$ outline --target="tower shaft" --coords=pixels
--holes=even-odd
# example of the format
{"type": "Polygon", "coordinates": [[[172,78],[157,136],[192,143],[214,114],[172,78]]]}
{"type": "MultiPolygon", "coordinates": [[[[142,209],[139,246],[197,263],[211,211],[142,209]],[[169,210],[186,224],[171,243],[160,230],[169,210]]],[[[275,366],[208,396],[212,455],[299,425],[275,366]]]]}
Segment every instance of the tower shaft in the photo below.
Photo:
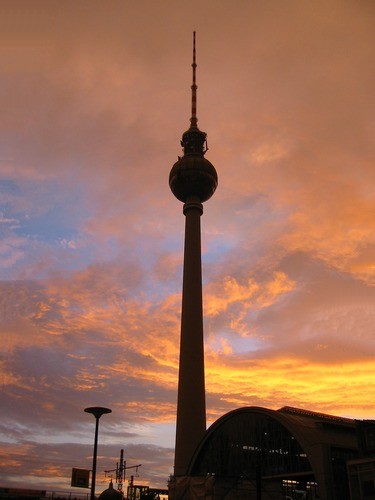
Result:
{"type": "Polygon", "coordinates": [[[205,432],[206,428],[205,386],[204,375],[204,347],[203,324],[202,287],[201,245],[201,237],[200,218],[203,212],[203,206],[198,198],[191,197],[184,205],[185,225],[185,239],[182,302],[181,323],[180,354],[177,412],[175,457],[174,472],[176,476],[186,475],[190,461],[194,452],[205,432]]]}

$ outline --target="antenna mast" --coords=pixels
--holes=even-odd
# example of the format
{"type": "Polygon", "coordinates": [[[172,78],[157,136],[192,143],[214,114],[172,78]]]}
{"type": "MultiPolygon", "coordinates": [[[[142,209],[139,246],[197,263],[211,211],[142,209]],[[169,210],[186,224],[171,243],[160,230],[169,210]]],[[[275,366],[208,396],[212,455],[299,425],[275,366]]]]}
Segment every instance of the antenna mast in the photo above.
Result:
{"type": "Polygon", "coordinates": [[[191,127],[197,127],[197,121],[198,121],[196,113],[197,111],[197,96],[196,73],[196,66],[197,68],[196,59],[196,33],[194,30],[193,35],[193,61],[192,65],[193,71],[193,82],[191,87],[192,93],[192,115],[190,120],[191,124],[191,127]]]}

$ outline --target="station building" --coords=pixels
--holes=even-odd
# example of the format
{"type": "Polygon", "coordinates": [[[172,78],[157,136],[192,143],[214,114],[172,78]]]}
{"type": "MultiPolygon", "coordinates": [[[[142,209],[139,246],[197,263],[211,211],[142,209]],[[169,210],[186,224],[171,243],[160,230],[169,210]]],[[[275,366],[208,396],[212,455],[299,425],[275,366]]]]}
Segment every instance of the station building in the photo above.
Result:
{"type": "Polygon", "coordinates": [[[375,421],[359,421],[285,406],[277,411],[258,407],[245,407],[230,412],[218,419],[206,432],[191,460],[187,475],[172,477],[169,486],[170,499],[240,499],[269,500],[274,499],[297,500],[366,500],[375,499],[375,421]]]}

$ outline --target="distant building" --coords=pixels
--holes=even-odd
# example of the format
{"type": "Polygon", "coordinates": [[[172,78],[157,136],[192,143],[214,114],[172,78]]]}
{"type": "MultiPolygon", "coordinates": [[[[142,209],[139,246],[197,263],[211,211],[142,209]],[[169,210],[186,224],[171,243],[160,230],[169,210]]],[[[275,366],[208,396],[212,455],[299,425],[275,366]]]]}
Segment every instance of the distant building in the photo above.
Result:
{"type": "Polygon", "coordinates": [[[36,500],[43,499],[47,498],[47,494],[46,490],[41,490],[26,488],[0,487],[0,498],[9,500],[12,499],[22,500],[23,499],[32,499],[36,500]]]}
{"type": "Polygon", "coordinates": [[[114,489],[112,479],[109,484],[109,487],[106,489],[99,495],[98,500],[122,500],[123,498],[122,492],[118,491],[119,490],[114,489]]]}

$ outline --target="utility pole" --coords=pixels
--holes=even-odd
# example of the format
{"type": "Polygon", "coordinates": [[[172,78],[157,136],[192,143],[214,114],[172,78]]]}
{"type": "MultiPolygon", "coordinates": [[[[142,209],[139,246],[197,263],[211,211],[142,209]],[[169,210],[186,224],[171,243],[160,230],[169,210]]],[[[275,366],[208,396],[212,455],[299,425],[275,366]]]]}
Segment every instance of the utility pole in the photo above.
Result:
{"type": "Polygon", "coordinates": [[[126,462],[124,459],[124,451],[125,450],[121,449],[120,456],[120,460],[121,461],[116,464],[116,469],[106,470],[104,471],[106,476],[113,472],[117,473],[116,474],[115,478],[116,476],[117,489],[122,492],[123,490],[123,483],[125,482],[126,470],[135,468],[137,473],[138,471],[138,467],[139,467],[143,464],[139,464],[130,466],[126,466],[126,462]]]}

